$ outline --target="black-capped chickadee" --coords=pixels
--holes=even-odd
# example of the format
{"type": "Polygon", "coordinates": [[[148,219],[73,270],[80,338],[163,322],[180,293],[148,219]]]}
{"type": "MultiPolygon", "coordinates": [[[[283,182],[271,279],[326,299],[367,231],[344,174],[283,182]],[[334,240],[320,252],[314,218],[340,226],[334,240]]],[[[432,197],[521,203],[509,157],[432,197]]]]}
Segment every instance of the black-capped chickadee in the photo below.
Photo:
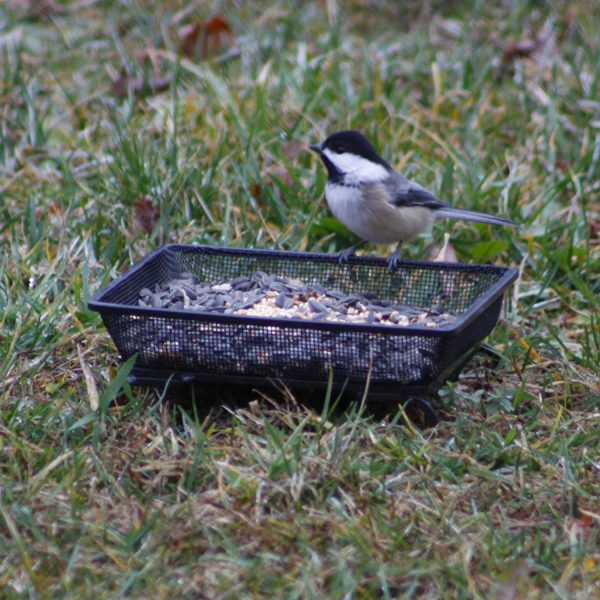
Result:
{"type": "Polygon", "coordinates": [[[398,246],[388,261],[391,271],[397,267],[399,260],[399,247],[401,242],[415,237],[430,227],[436,218],[449,218],[515,227],[514,221],[470,210],[453,208],[445,205],[430,192],[393,169],[378,153],[366,137],[358,131],[346,130],[331,134],[322,145],[311,145],[310,149],[318,153],[327,168],[328,180],[325,189],[326,200],[333,214],[351,231],[364,240],[340,253],[340,262],[346,262],[356,249],[365,243],[391,244],[397,242],[398,246]]]}

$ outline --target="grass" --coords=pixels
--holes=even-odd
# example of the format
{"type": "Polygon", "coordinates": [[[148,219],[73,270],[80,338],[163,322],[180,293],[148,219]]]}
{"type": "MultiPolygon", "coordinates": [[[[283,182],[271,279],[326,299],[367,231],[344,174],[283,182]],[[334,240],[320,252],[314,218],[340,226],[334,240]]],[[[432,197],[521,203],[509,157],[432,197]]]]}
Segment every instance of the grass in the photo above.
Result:
{"type": "MultiPolygon", "coordinates": [[[[591,598],[600,595],[599,429],[600,157],[600,13],[595,2],[404,3],[375,10],[370,2],[200,3],[91,0],[44,4],[11,2],[0,7],[0,563],[0,596],[9,597],[393,598],[591,598]],[[490,343],[502,357],[496,369],[479,357],[440,392],[441,425],[425,431],[411,425],[398,406],[383,417],[366,404],[332,410],[335,398],[325,393],[306,400],[289,391],[251,392],[249,404],[230,390],[204,390],[197,402],[176,402],[163,390],[132,389],[97,315],[85,307],[91,295],[152,249],[173,242],[336,251],[353,240],[330,216],[323,202],[324,170],[302,146],[345,126],[363,129],[394,165],[453,204],[508,216],[523,224],[518,232],[468,224],[438,223],[432,237],[439,242],[447,229],[461,261],[511,264],[523,272],[490,343]],[[179,56],[178,26],[209,17],[212,12],[224,14],[234,34],[202,60],[179,56]],[[123,72],[140,82],[139,90],[116,94],[113,83],[123,72]],[[161,211],[144,226],[140,198],[161,211]],[[167,90],[151,93],[155,77],[165,78],[167,90]],[[513,47],[519,39],[529,42],[528,52],[513,47]]],[[[403,248],[406,257],[423,258],[433,238],[424,236],[403,248]]]]}

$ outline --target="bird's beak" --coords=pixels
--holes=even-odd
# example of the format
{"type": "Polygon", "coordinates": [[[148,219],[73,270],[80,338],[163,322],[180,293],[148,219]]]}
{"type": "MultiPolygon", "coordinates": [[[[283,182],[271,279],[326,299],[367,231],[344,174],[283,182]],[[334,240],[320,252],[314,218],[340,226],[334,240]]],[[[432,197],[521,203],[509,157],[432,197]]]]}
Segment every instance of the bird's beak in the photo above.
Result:
{"type": "Polygon", "coordinates": [[[311,150],[319,154],[323,153],[322,152],[322,148],[321,145],[317,144],[315,144],[309,146],[310,150],[311,150]]]}

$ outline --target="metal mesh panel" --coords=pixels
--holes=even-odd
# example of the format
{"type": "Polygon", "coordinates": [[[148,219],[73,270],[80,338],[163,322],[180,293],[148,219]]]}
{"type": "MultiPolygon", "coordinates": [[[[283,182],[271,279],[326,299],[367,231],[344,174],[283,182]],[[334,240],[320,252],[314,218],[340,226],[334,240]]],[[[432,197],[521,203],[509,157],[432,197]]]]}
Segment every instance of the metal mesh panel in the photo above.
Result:
{"type": "Polygon", "coordinates": [[[348,265],[339,265],[335,256],[330,255],[172,245],[164,247],[128,271],[90,302],[90,308],[98,310],[123,359],[139,352],[137,366],[164,371],[200,373],[233,380],[237,377],[262,377],[326,382],[332,370],[335,381],[363,382],[369,375],[373,383],[394,383],[413,386],[428,385],[443,373],[467,351],[491,332],[498,318],[503,290],[515,279],[515,271],[501,267],[411,262],[405,262],[391,275],[384,260],[354,257],[348,265]],[[258,271],[293,278],[349,293],[369,292],[392,302],[427,308],[435,304],[457,315],[456,321],[436,329],[414,326],[407,328],[371,325],[277,319],[137,307],[139,289],[168,281],[183,272],[191,272],[203,281],[220,281],[251,275],[258,271]]]}

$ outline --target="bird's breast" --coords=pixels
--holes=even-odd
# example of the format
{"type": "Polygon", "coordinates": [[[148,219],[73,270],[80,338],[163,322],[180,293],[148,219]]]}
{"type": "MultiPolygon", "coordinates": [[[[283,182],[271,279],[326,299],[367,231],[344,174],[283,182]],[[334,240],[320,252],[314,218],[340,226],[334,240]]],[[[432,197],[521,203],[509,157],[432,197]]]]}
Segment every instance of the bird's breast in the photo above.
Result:
{"type": "Polygon", "coordinates": [[[433,221],[432,211],[428,208],[415,206],[397,207],[389,203],[386,188],[379,183],[356,187],[350,187],[327,183],[325,190],[326,199],[333,215],[351,231],[363,239],[374,243],[389,244],[413,238],[430,227],[433,221]]]}

